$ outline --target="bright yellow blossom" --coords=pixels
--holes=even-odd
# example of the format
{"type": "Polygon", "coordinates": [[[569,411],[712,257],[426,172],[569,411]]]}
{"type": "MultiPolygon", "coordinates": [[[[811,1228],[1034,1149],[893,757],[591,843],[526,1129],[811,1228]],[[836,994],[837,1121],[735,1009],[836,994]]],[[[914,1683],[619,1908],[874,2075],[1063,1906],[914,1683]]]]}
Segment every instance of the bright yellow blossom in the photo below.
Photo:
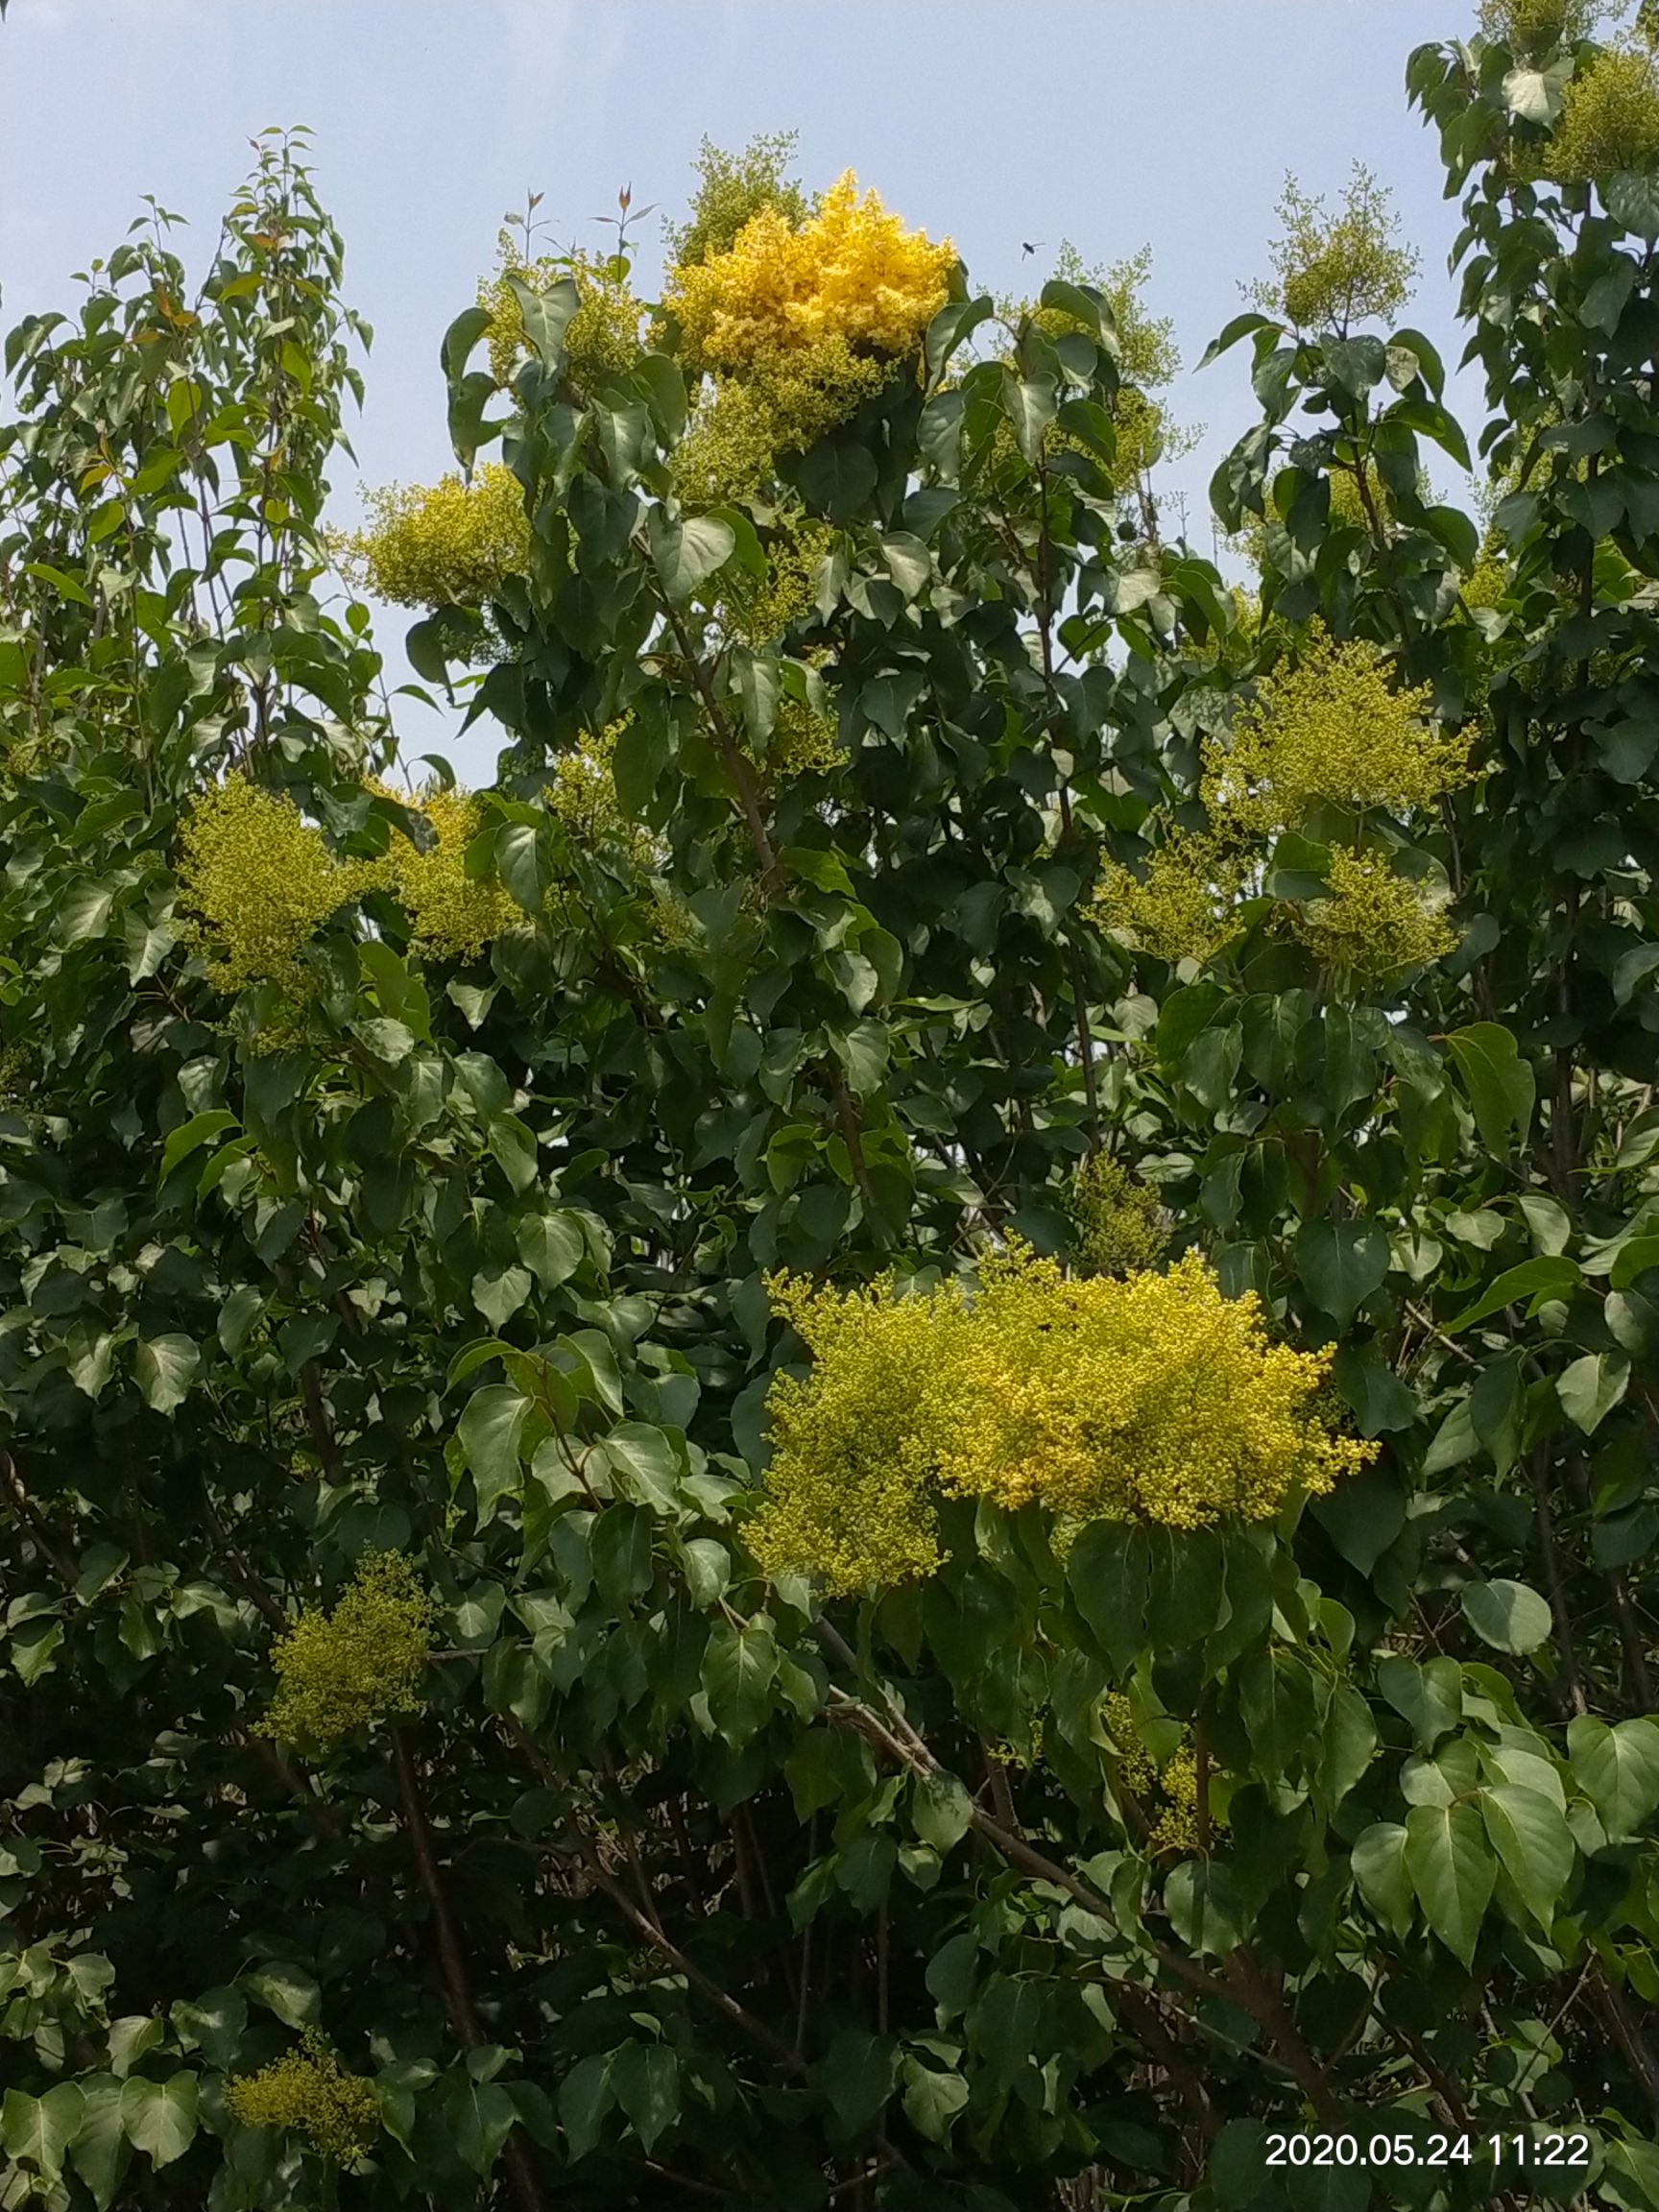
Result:
{"type": "Polygon", "coordinates": [[[372,2082],[347,2074],[318,2030],[305,2029],[301,2044],[251,2076],[233,2077],[227,2085],[226,2100],[232,2116],[245,2127],[280,2128],[304,2134],[319,2154],[334,2164],[351,2164],[369,2149],[379,2129],[379,2106],[372,2082]]]}
{"type": "Polygon", "coordinates": [[[1062,1520],[1133,1519],[1189,1528],[1226,1519],[1270,1518],[1294,1487],[1319,1492],[1373,1456],[1376,1448],[1331,1432],[1310,1407],[1332,1357],[1269,1343],[1255,1295],[1228,1299],[1200,1257],[1189,1253],[1167,1272],[1069,1281],[1057,1264],[1017,1244],[984,1262],[973,1299],[960,1284],[904,1298],[887,1282],[847,1293],[776,1277],[771,1294],[816,1358],[806,1378],[780,1377],[771,1395],[773,1455],[756,1538],[764,1564],[816,1573],[831,1589],[850,1590],[928,1575],[937,1563],[934,1505],[948,1494],[986,1497],[1010,1509],[1039,1502],[1062,1520]]]}
{"type": "Polygon", "coordinates": [[[706,478],[708,490],[734,496],[754,488],[765,455],[807,446],[885,382],[896,364],[916,354],[926,326],[946,299],[955,248],[909,230],[848,172],[803,222],[790,207],[769,199],[743,226],[727,250],[673,269],[663,302],[679,324],[684,359],[693,372],[709,372],[716,382],[690,435],[698,444],[696,468],[680,469],[685,481],[706,478]]]}

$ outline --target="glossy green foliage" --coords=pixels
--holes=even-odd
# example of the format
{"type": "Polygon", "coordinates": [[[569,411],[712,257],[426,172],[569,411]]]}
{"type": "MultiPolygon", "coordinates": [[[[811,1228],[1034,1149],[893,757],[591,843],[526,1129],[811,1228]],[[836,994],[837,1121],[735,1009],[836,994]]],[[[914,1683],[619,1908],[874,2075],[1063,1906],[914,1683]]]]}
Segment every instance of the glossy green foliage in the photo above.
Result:
{"type": "Polygon", "coordinates": [[[475,366],[488,317],[463,313],[443,348],[457,458],[501,460],[523,489],[530,554],[487,611],[432,609],[410,652],[506,733],[464,858],[494,930],[474,959],[443,957],[399,902],[387,852],[433,832],[379,781],[392,750],[365,611],[330,589],[317,527],[351,367],[336,240],[290,147],[269,146],[196,296],[156,227],[97,270],[79,323],[25,323],[8,347],[17,407],[0,435],[0,1983],[5,2207],[655,2206],[1261,2209],[1493,2201],[1487,2137],[1582,2132],[1592,2167],[1499,2177],[1508,2196],[1659,2208],[1659,1732],[1650,1679],[1659,1320],[1659,822],[1651,179],[1540,184],[1575,47],[1515,57],[1494,38],[1410,63],[1466,206],[1464,307],[1488,383],[1498,536],[1425,491],[1427,447],[1464,454],[1426,340],[1240,321],[1263,414],[1216,476],[1217,516],[1262,549],[1256,603],[1123,503],[1112,464],[1129,392],[1100,294],[1063,280],[1010,327],[958,280],[915,360],[737,502],[682,501],[673,464],[698,406],[662,323],[629,367],[565,374],[570,298],[527,289],[512,390],[475,366]],[[1290,1344],[1330,1353],[1331,1418],[1375,1448],[1362,1471],[1261,1523],[1190,1530],[947,1500],[936,1574],[831,1602],[752,1555],[773,1374],[805,1361],[766,1294],[768,1273],[942,1283],[1011,1234],[1086,1272],[1201,1257],[1290,1344]],[[1153,958],[1092,897],[1107,868],[1141,878],[1176,837],[1224,839],[1212,766],[1266,678],[1325,639],[1358,649],[1469,744],[1470,779],[1398,814],[1326,793],[1205,894],[1215,925],[1190,959],[1153,958]],[[342,898],[277,974],[226,997],[180,900],[183,822],[228,771],[289,798],[341,866],[342,898]],[[1332,891],[1335,854],[1443,890],[1457,949],[1362,987],[1295,927],[1332,891]],[[1389,2151],[1367,2174],[1269,2164],[1269,2133],[1315,2128],[1389,2151]],[[1475,2160],[1428,2165],[1431,2138],[1469,2132],[1475,2160]]]}

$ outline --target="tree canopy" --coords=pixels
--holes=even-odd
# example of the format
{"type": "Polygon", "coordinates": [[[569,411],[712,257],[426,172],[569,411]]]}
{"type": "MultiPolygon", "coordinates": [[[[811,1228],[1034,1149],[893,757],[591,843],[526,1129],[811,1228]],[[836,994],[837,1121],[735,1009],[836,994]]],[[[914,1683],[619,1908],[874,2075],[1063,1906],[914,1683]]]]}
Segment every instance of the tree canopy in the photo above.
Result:
{"type": "Polygon", "coordinates": [[[1463,204],[1461,312],[1487,402],[1472,454],[1430,341],[1399,320],[1410,269],[1363,172],[1335,215],[1292,190],[1269,288],[1210,349],[1250,372],[1262,415],[1215,474],[1214,517],[1258,564],[1247,592],[1165,528],[1156,493],[1169,339],[1142,304],[1143,264],[1067,261],[1029,302],[1000,302],[850,176],[809,194],[782,139],[704,158],[661,303],[635,297],[625,196],[613,255],[542,253],[525,224],[442,348],[454,478],[387,494],[349,541],[323,519],[366,331],[342,300],[342,248],[293,134],[267,137],[203,278],[188,276],[158,208],[91,276],[79,316],[31,316],[7,340],[0,498],[0,2206],[245,2211],[679,2204],[1089,2212],[1592,2202],[1659,2212],[1659,1720],[1651,1679],[1659,1501],[1659,93],[1651,52],[1555,0],[1489,0],[1479,36],[1413,54],[1407,78],[1463,204]],[[407,773],[356,577],[415,606],[415,669],[505,741],[489,789],[407,773]],[[1432,483],[1478,461],[1493,489],[1484,527],[1432,483]]]}

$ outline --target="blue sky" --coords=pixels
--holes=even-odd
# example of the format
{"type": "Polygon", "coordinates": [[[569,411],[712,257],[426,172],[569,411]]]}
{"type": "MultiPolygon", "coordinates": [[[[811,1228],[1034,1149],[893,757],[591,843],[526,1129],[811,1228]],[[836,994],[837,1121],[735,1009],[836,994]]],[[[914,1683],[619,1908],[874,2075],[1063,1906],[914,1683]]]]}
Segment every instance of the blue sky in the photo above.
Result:
{"type": "MultiPolygon", "coordinates": [[[[74,299],[69,274],[118,242],[145,191],[191,220],[183,251],[204,255],[258,129],[309,124],[319,182],[348,239],[348,292],[375,328],[366,409],[351,432],[363,480],[431,480],[449,465],[436,351],[445,326],[470,300],[505,213],[535,188],[559,239],[599,243],[619,185],[678,211],[701,136],[736,146],[759,130],[798,129],[803,178],[821,186],[851,165],[912,224],[951,238],[985,289],[1017,290],[1034,268],[1021,242],[1072,240],[1092,262],[1153,249],[1152,309],[1169,317],[1190,370],[1264,262],[1286,169],[1310,190],[1336,196],[1357,158],[1387,183],[1424,268],[1411,320],[1451,346],[1453,293],[1445,259],[1456,225],[1431,133],[1404,100],[1404,66],[1412,46],[1469,29],[1469,0],[12,0],[0,40],[0,324],[74,299]]],[[[1210,549],[1205,483],[1220,453],[1255,416],[1243,352],[1176,385],[1173,411],[1207,433],[1174,478],[1195,546],[1210,549]]],[[[404,702],[406,750],[443,746],[445,723],[404,702]]],[[[489,773],[489,746],[479,732],[456,758],[474,781],[489,773]]],[[[406,617],[393,611],[377,633],[395,670],[406,617]]],[[[357,475],[343,460],[336,476],[341,519],[354,513],[357,475]]],[[[659,217],[642,227],[641,277],[658,271],[659,217]]],[[[1457,396],[1473,427],[1479,396],[1466,382],[1457,396]]]]}

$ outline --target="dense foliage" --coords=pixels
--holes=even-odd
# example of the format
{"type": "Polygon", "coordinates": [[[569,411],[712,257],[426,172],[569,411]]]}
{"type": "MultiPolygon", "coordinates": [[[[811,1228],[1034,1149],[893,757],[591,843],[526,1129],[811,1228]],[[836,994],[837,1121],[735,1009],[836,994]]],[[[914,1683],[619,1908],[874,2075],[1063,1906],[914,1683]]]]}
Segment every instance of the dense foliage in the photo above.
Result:
{"type": "Polygon", "coordinates": [[[1659,94],[1643,46],[1599,47],[1583,6],[1491,0],[1481,36],[1409,62],[1467,218],[1457,251],[1496,505],[1486,532],[1429,484],[1468,456],[1432,346],[1392,320],[1410,271],[1362,174],[1335,218],[1292,194],[1270,294],[1211,350],[1250,347],[1262,417],[1215,477],[1216,515],[1261,564],[1253,595],[1159,531],[1156,326],[1133,347],[1081,264],[1002,311],[850,179],[811,200],[777,140],[705,162],[659,313],[632,301],[626,221],[607,259],[509,254],[443,348],[457,480],[385,502],[347,558],[422,603],[411,658],[506,733],[492,789],[400,778],[366,609],[338,588],[322,517],[360,327],[340,302],[340,247],[291,141],[272,138],[193,291],[159,211],[91,275],[81,315],[20,325],[0,446],[0,2037],[6,2207],[774,2206],[1259,2208],[1572,2200],[1659,2209],[1659,1721],[1651,1687],[1659,1413],[1659,94]],[[1270,2130],[1353,2134],[1360,2164],[1269,2166],[1270,2130]],[[1567,2129],[1589,2161],[1522,2171],[1515,2147],[1567,2129]]]}

